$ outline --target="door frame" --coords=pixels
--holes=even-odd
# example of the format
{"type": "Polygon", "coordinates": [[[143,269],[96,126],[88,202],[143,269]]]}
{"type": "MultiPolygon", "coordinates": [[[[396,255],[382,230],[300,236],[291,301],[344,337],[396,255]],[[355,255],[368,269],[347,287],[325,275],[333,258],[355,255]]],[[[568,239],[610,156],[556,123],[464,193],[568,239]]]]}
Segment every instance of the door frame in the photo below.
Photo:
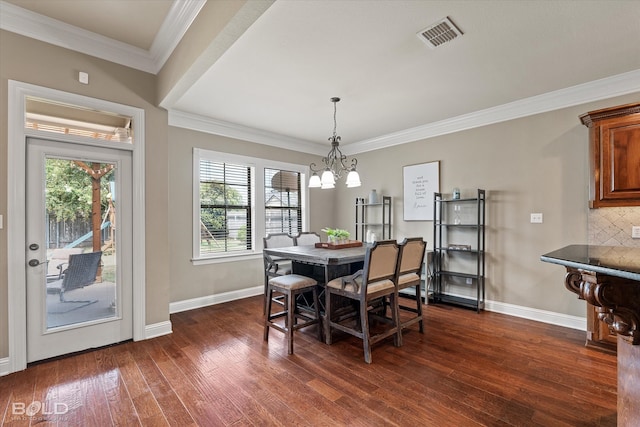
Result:
{"type": "Polygon", "coordinates": [[[8,284],[8,373],[25,369],[27,365],[27,352],[26,267],[26,220],[25,211],[26,177],[25,173],[27,137],[82,144],[88,146],[105,146],[111,148],[132,151],[132,202],[133,252],[132,256],[133,316],[133,341],[146,339],[146,310],[145,301],[146,279],[145,268],[146,264],[145,245],[145,118],[144,109],[129,106],[12,80],[8,80],[8,170],[7,206],[8,284]],[[134,144],[107,142],[81,137],[49,133],[35,130],[25,129],[25,104],[28,96],[106,111],[132,117],[135,128],[134,144]]]}

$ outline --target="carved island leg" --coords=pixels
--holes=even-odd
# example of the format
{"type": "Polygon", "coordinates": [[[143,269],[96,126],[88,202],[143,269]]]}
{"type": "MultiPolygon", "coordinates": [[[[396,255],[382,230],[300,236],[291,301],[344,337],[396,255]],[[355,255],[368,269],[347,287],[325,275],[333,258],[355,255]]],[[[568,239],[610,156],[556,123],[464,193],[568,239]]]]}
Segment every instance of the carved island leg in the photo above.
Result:
{"type": "Polygon", "coordinates": [[[640,283],[625,279],[567,267],[567,273],[565,277],[565,287],[597,308],[599,319],[607,324],[611,330],[617,334],[617,365],[618,375],[617,426],[640,426],[640,283]]]}

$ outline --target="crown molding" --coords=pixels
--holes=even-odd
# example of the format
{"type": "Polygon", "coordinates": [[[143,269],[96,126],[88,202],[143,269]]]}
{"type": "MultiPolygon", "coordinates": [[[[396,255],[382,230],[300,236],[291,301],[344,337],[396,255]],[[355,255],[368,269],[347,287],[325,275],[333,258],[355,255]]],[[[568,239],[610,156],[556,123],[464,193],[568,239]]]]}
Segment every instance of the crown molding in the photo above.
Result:
{"type": "Polygon", "coordinates": [[[304,140],[294,138],[276,133],[245,126],[208,117],[172,109],[168,111],[168,121],[170,126],[178,127],[227,137],[306,153],[320,155],[326,155],[327,147],[323,145],[304,140]]]}
{"type": "Polygon", "coordinates": [[[195,0],[185,1],[175,0],[168,13],[155,38],[149,51],[155,66],[154,74],[158,73],[164,65],[205,4],[207,0],[195,0]]]}
{"type": "Polygon", "coordinates": [[[640,92],[640,69],[628,72],[524,99],[420,126],[342,146],[342,150],[345,155],[352,155],[439,136],[542,113],[623,95],[640,92]]]}
{"type": "Polygon", "coordinates": [[[12,32],[48,43],[149,73],[156,74],[162,67],[207,0],[195,0],[193,1],[175,1],[163,23],[149,51],[129,45],[33,12],[0,0],[0,29],[12,32]]]}
{"type": "MultiPolygon", "coordinates": [[[[343,153],[348,156],[435,137],[560,109],[623,95],[640,92],[640,69],[605,78],[490,108],[373,138],[340,146],[343,153]]],[[[169,110],[169,121],[170,125],[277,147],[319,155],[326,155],[326,146],[277,134],[193,114],[169,110]]]]}

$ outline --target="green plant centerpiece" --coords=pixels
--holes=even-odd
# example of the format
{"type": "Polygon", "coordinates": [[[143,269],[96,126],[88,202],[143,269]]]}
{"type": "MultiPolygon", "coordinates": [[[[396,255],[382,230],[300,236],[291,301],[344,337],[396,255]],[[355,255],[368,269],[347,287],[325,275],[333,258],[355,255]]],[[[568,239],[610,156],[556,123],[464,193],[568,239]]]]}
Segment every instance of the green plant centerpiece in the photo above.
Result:
{"type": "Polygon", "coordinates": [[[334,244],[347,242],[351,234],[347,230],[341,229],[333,229],[328,227],[321,230],[326,233],[328,238],[328,242],[334,244]]]}

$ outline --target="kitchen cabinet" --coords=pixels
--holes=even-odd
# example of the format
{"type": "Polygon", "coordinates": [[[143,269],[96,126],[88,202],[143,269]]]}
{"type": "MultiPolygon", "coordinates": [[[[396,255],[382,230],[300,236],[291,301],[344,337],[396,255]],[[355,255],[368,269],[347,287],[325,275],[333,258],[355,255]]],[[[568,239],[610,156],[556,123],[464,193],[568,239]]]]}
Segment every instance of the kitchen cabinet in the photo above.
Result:
{"type": "Polygon", "coordinates": [[[590,208],[630,206],[640,206],[640,103],[634,103],[585,113],[579,117],[582,123],[589,128],[590,186],[590,208]]]}

